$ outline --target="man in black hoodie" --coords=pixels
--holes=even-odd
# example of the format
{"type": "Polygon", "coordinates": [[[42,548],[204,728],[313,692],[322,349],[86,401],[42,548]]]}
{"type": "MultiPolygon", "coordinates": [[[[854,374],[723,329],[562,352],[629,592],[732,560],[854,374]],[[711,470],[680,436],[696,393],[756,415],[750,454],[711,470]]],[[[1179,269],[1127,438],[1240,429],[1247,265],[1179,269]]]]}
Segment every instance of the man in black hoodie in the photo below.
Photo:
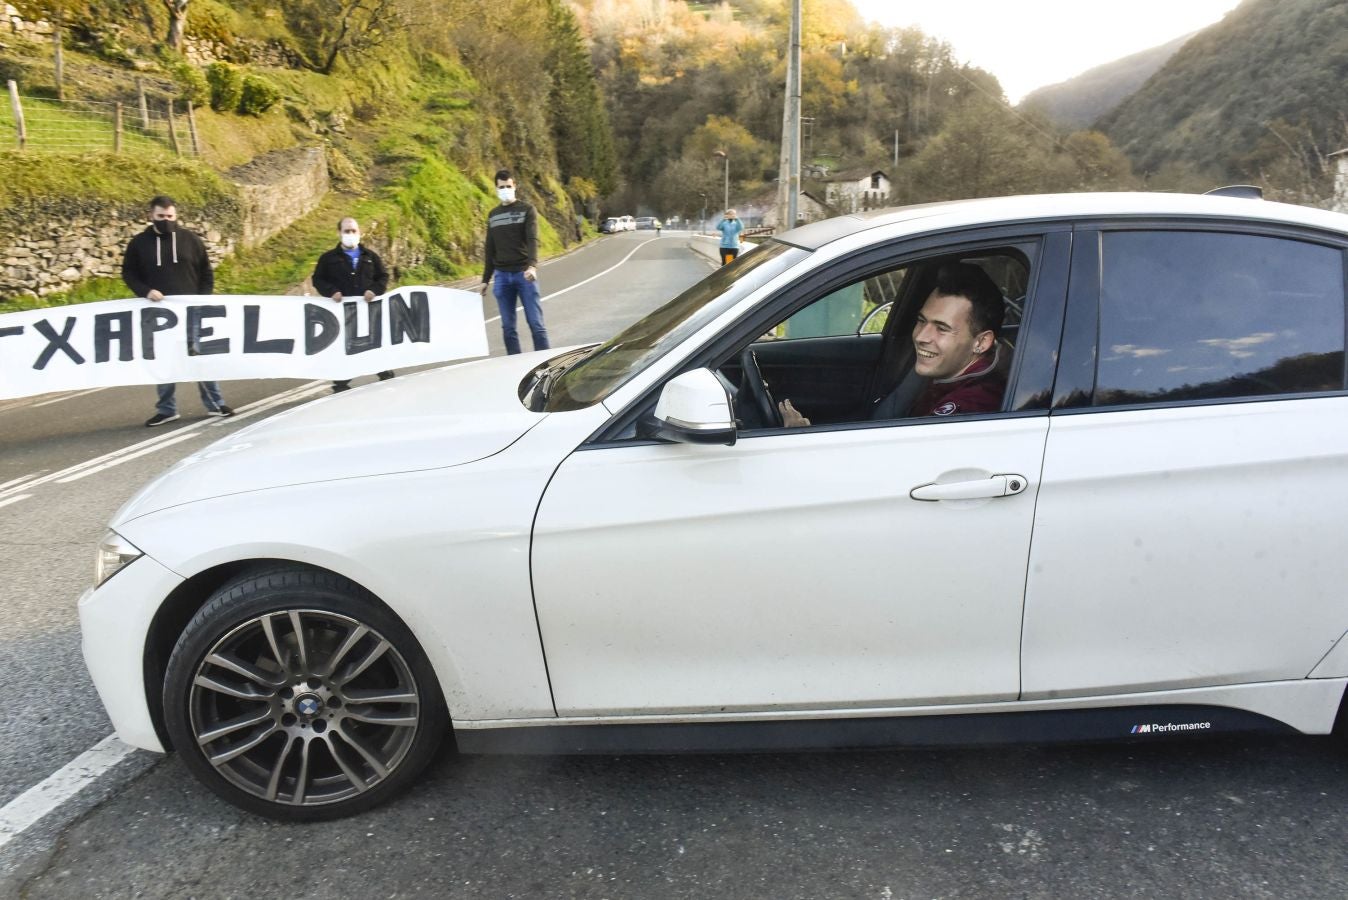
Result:
{"type": "MultiPolygon", "coordinates": [[[[361,242],[361,231],[357,219],[346,217],[339,221],[339,245],[320,255],[311,279],[315,292],[336,302],[362,297],[367,303],[388,290],[388,273],[380,257],[361,242]]],[[[333,381],[333,393],[341,392],[350,388],[350,379],[333,381]]],[[[388,370],[377,374],[380,381],[395,377],[395,372],[388,370]]]]}
{"type": "MultiPolygon", "coordinates": [[[[136,295],[158,303],[169,295],[210,295],[213,291],[213,273],[204,243],[196,234],[178,227],[175,200],[161,194],[149,201],[150,225],[130,240],[124,256],[122,274],[125,284],[136,295]]],[[[158,400],[155,414],[144,423],[148,427],[155,427],[178,419],[174,384],[158,384],[158,400]]],[[[209,415],[225,417],[234,415],[234,411],[225,405],[217,381],[198,382],[202,402],[209,415]]]]}

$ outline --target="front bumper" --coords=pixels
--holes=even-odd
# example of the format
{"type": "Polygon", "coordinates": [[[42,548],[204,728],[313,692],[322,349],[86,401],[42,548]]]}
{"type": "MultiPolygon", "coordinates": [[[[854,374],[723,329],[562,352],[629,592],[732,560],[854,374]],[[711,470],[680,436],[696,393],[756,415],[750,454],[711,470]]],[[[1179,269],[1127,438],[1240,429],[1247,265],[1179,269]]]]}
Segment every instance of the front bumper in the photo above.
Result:
{"type": "MultiPolygon", "coordinates": [[[[128,565],[99,587],[87,590],[80,598],[78,604],[84,659],[100,698],[120,739],[131,746],[163,753],[165,748],[157,735],[147,700],[144,666],[146,643],[152,621],[164,600],[184,579],[147,556],[143,556],[128,565]]],[[[153,685],[155,691],[161,690],[161,685],[153,685]]]]}

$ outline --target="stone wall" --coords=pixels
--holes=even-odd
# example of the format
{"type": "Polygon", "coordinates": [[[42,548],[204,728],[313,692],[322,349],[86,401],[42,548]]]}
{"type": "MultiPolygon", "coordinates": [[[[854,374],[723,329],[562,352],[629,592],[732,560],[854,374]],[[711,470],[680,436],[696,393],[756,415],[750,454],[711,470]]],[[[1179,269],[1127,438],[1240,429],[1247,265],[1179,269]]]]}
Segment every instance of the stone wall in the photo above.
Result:
{"type": "MultiPolygon", "coordinates": [[[[72,288],[77,282],[90,277],[120,277],[122,256],[129,239],[148,224],[146,211],[142,203],[119,207],[54,202],[34,205],[19,215],[26,227],[0,238],[0,300],[15,296],[39,296],[72,288]]],[[[223,208],[204,211],[182,210],[183,225],[204,238],[213,264],[234,251],[239,241],[232,233],[238,215],[234,209],[223,208]],[[217,220],[230,223],[222,227],[217,220]]]]}
{"type": "MultiPolygon", "coordinates": [[[[188,34],[184,36],[183,53],[189,62],[201,66],[217,61],[223,61],[281,68],[303,68],[304,61],[293,48],[277,40],[266,41],[235,37],[228,43],[188,34]]],[[[50,21],[43,18],[24,18],[23,13],[10,3],[0,3],[4,21],[0,21],[0,35],[6,34],[34,41],[50,40],[54,29],[50,21]]],[[[118,23],[107,23],[116,30],[118,23]]]]}
{"type": "MultiPolygon", "coordinates": [[[[0,301],[17,296],[39,296],[68,289],[88,277],[120,277],[121,257],[130,238],[148,223],[143,203],[101,204],[72,198],[34,202],[5,211],[5,227],[0,232],[0,301]]],[[[205,209],[182,208],[179,213],[184,226],[204,238],[213,265],[240,248],[256,246],[314,209],[329,189],[326,161],[321,148],[300,148],[271,153],[229,174],[236,184],[237,195],[205,209]]]]}
{"type": "Polygon", "coordinates": [[[278,41],[264,41],[236,38],[229,44],[189,35],[184,38],[183,52],[189,62],[201,66],[218,61],[282,68],[303,68],[303,60],[295,50],[278,41]]]}
{"type": "Polygon", "coordinates": [[[246,249],[257,246],[318,206],[329,189],[329,175],[324,152],[320,147],[306,147],[269,153],[229,172],[227,176],[239,189],[242,218],[240,237],[241,246],[246,249]]]}
{"type": "Polygon", "coordinates": [[[12,35],[23,37],[33,40],[50,39],[53,32],[53,24],[45,19],[24,19],[18,9],[8,3],[4,3],[3,8],[5,29],[12,35]]]}

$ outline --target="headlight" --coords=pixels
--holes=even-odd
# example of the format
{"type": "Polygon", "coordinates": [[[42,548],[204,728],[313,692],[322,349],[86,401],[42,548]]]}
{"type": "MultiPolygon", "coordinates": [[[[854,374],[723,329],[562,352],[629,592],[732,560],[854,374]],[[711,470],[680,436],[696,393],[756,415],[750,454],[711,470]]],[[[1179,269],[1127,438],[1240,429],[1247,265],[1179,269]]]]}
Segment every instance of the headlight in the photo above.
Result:
{"type": "Polygon", "coordinates": [[[99,586],[128,564],[143,555],[141,551],[120,535],[113,531],[108,531],[104,537],[98,548],[95,565],[95,587],[99,586]]]}

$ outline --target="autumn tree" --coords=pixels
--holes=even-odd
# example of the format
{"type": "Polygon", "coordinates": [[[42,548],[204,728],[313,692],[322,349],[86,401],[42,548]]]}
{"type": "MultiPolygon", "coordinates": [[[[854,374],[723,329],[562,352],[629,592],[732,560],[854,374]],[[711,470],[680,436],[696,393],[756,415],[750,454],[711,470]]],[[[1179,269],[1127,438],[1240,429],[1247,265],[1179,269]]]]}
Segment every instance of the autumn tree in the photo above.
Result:
{"type": "MultiPolygon", "coordinates": [[[[289,0],[282,7],[292,30],[305,44],[305,66],[322,74],[330,74],[339,56],[355,58],[368,54],[386,45],[393,37],[405,33],[408,24],[406,15],[398,0],[289,0]]],[[[184,6],[187,0],[174,0],[184,6]]]]}
{"type": "Polygon", "coordinates": [[[187,19],[189,0],[162,0],[169,16],[169,26],[165,42],[167,47],[175,52],[182,52],[187,19]]]}

